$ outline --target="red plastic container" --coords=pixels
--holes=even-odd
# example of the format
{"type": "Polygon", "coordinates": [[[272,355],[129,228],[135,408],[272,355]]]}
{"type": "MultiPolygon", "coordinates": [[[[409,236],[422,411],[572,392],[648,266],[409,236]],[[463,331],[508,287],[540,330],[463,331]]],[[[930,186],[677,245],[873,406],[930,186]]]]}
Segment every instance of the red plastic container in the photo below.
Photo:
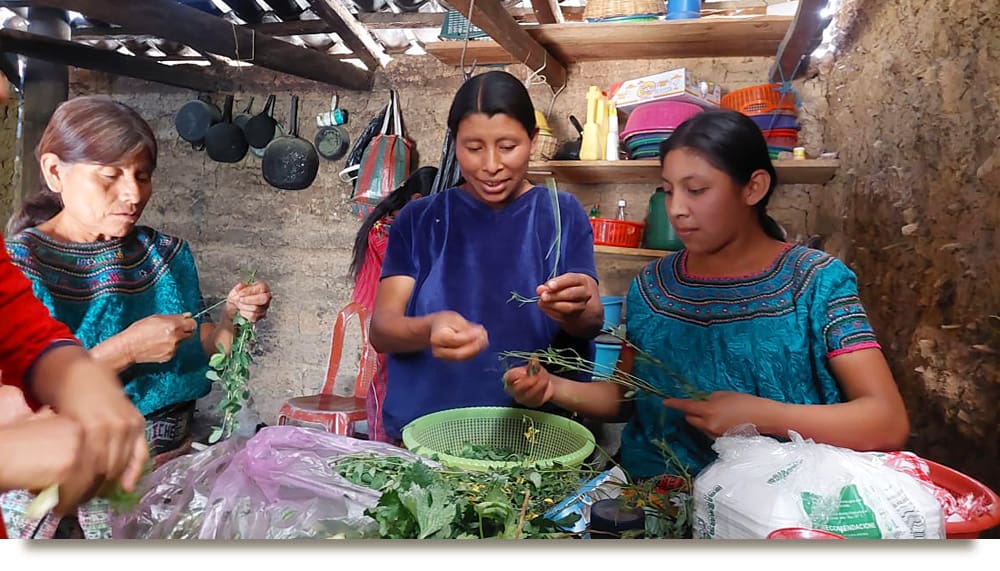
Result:
{"type": "Polygon", "coordinates": [[[599,218],[590,218],[593,230],[595,244],[631,248],[636,248],[640,245],[645,223],[599,218]]]}
{"type": "Polygon", "coordinates": [[[790,527],[777,529],[768,534],[767,539],[796,540],[843,540],[847,538],[840,535],[827,531],[815,529],[790,527]]]}
{"type": "Polygon", "coordinates": [[[795,96],[791,93],[780,93],[781,84],[776,83],[772,84],[760,84],[734,90],[721,97],[721,107],[738,111],[746,115],[759,115],[780,112],[796,113],[795,96]]]}
{"type": "Polygon", "coordinates": [[[988,498],[991,507],[986,513],[970,521],[958,522],[945,524],[946,535],[947,539],[975,539],[984,531],[1000,525],[1000,497],[992,490],[980,482],[951,468],[924,458],[930,469],[930,479],[937,485],[946,489],[956,495],[964,495],[970,493],[988,498]]]}

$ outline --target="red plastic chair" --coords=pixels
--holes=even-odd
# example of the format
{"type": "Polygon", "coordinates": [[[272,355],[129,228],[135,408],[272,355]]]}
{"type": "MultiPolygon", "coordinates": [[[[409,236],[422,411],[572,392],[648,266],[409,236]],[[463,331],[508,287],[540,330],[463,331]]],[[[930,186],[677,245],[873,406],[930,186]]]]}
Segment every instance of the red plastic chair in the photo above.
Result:
{"type": "Polygon", "coordinates": [[[355,423],[366,419],[366,397],[377,368],[377,353],[368,341],[368,331],[370,316],[367,309],[353,301],[341,310],[335,323],[331,344],[330,356],[325,381],[320,394],[292,398],[286,401],[280,409],[277,422],[280,426],[292,420],[322,425],[330,432],[350,436],[355,435],[355,423]],[[353,396],[345,397],[333,394],[334,387],[342,355],[346,325],[352,316],[357,316],[361,331],[361,343],[362,349],[353,396]]]}

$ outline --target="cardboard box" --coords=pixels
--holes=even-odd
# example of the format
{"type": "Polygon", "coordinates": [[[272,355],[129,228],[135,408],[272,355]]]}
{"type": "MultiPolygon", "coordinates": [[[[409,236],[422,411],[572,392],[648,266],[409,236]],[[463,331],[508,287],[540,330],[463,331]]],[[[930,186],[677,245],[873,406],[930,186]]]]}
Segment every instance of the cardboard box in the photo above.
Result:
{"type": "Polygon", "coordinates": [[[662,100],[674,100],[683,101],[699,105],[707,109],[718,108],[721,98],[721,87],[713,82],[702,81],[694,76],[685,67],[657,74],[629,80],[612,86],[613,100],[617,108],[626,111],[630,111],[640,104],[662,100]]]}

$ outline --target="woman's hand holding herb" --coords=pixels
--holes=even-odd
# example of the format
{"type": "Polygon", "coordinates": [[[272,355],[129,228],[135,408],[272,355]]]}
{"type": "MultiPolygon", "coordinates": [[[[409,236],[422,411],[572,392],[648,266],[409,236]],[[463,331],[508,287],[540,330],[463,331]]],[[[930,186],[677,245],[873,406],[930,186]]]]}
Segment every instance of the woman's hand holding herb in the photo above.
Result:
{"type": "Polygon", "coordinates": [[[527,365],[510,369],[505,373],[503,378],[505,391],[520,404],[534,408],[541,407],[552,399],[555,393],[555,387],[548,372],[538,364],[537,359],[532,359],[527,365]]]}
{"type": "Polygon", "coordinates": [[[767,429],[769,414],[777,402],[772,400],[743,393],[730,391],[715,391],[704,400],[668,398],[663,401],[664,406],[678,410],[685,414],[685,419],[691,426],[700,430],[712,439],[718,438],[730,429],[740,424],[749,423],[755,424],[763,435],[767,429]]]}
{"type": "Polygon", "coordinates": [[[190,313],[167,315],[155,315],[139,320],[128,327],[123,333],[125,344],[125,349],[131,363],[165,363],[173,358],[180,343],[190,337],[197,328],[197,322],[192,318],[190,313]]]}
{"type": "Polygon", "coordinates": [[[435,357],[446,360],[461,361],[473,358],[485,349],[489,344],[487,331],[482,325],[469,322],[457,312],[449,311],[437,312],[431,316],[430,333],[429,340],[432,353],[435,357]]]}
{"type": "Polygon", "coordinates": [[[251,322],[256,322],[266,317],[272,295],[267,282],[262,280],[256,280],[251,284],[240,282],[234,286],[227,295],[227,302],[225,306],[225,315],[231,319],[238,313],[251,322]]]}
{"type": "Polygon", "coordinates": [[[568,273],[553,278],[538,286],[535,291],[538,296],[538,307],[547,315],[562,325],[569,333],[582,337],[591,337],[599,331],[603,321],[603,307],[600,302],[600,297],[596,281],[589,275],[577,273],[568,273]]]}

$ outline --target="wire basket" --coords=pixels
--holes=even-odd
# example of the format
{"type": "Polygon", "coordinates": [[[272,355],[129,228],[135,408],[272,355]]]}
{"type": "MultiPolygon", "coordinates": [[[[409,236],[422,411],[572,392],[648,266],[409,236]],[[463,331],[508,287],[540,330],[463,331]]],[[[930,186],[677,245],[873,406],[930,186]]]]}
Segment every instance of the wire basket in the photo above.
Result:
{"type": "Polygon", "coordinates": [[[460,12],[456,10],[450,9],[446,13],[439,36],[441,38],[447,40],[465,40],[467,30],[469,39],[478,39],[489,38],[488,34],[476,26],[471,24],[467,18],[460,12]]]}
{"type": "Polygon", "coordinates": [[[539,129],[534,150],[530,157],[532,161],[546,161],[551,159],[556,153],[558,145],[558,140],[550,131],[543,129],[539,129]]]}
{"type": "Polygon", "coordinates": [[[601,218],[590,218],[594,236],[594,244],[632,248],[636,248],[640,245],[645,223],[601,218]]]}
{"type": "Polygon", "coordinates": [[[790,92],[780,93],[781,84],[775,83],[773,84],[762,84],[734,90],[722,96],[720,103],[723,108],[735,110],[746,115],[757,115],[784,112],[794,115],[797,111],[795,95],[790,92]]]}
{"type": "Polygon", "coordinates": [[[657,16],[665,13],[666,5],[663,0],[587,0],[583,15],[583,19],[596,21],[627,16],[657,16]]]}
{"type": "Polygon", "coordinates": [[[475,445],[507,450],[529,457],[528,467],[550,467],[557,464],[572,468],[581,465],[595,449],[594,435],[582,425],[568,418],[535,410],[506,407],[468,407],[446,410],[422,416],[409,423],[402,431],[402,439],[405,447],[416,454],[436,459],[444,465],[463,469],[484,471],[524,466],[525,462],[472,459],[457,455],[467,443],[475,445]]]}

